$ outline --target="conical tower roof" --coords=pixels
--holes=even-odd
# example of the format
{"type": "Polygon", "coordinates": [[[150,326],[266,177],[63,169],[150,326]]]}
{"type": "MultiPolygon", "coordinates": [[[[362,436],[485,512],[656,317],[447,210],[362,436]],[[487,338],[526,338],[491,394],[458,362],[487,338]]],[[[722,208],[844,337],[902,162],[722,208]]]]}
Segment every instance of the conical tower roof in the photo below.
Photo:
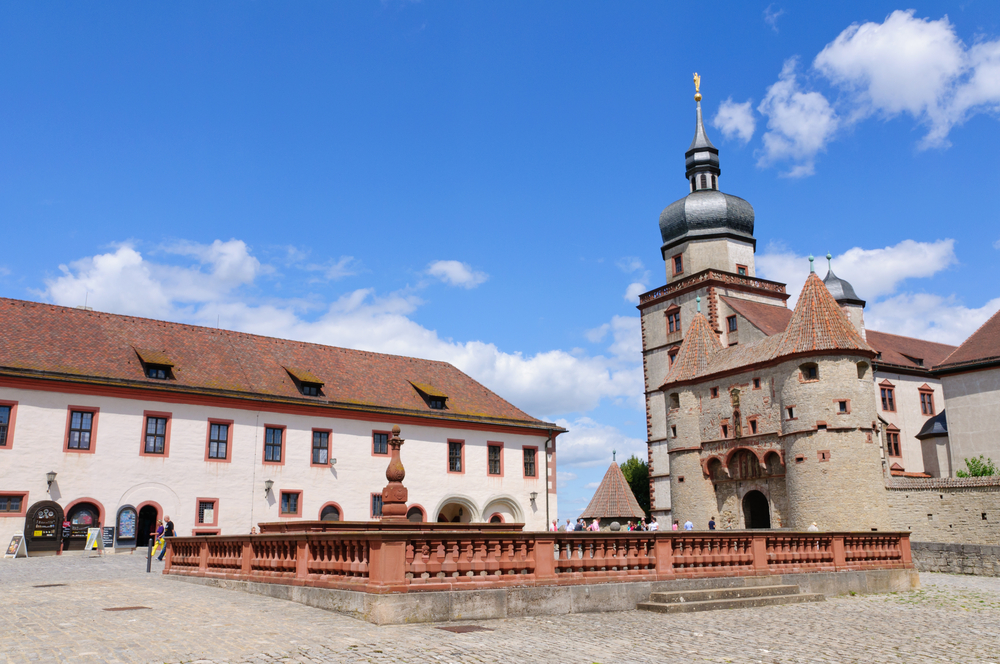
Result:
{"type": "Polygon", "coordinates": [[[837,302],[817,275],[813,272],[809,275],[800,294],[793,314],[777,348],[774,357],[828,350],[859,350],[873,352],[841,310],[837,302]]]}
{"type": "Polygon", "coordinates": [[[672,367],[663,383],[666,384],[688,380],[705,373],[709,366],[711,358],[714,354],[722,349],[721,343],[704,315],[697,313],[694,317],[684,337],[684,341],[672,367]]]}
{"type": "Polygon", "coordinates": [[[639,505],[620,468],[617,463],[612,462],[588,506],[581,514],[581,518],[590,519],[640,519],[646,515],[639,505]]]}

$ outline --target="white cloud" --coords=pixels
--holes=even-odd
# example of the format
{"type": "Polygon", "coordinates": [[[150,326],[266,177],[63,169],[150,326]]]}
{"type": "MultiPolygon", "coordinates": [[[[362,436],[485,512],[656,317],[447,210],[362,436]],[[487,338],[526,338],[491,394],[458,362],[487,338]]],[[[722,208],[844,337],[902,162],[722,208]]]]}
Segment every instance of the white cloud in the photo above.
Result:
{"type": "Polygon", "coordinates": [[[467,264],[452,260],[440,260],[431,263],[428,267],[427,273],[450,285],[463,287],[467,289],[473,288],[486,281],[488,277],[486,273],[475,271],[467,264]]]}
{"type": "Polygon", "coordinates": [[[303,268],[308,271],[321,273],[326,280],[334,280],[358,274],[360,270],[360,262],[356,260],[353,256],[342,256],[336,260],[331,259],[324,263],[320,264],[310,263],[303,268]]]}
{"type": "MultiPolygon", "coordinates": [[[[955,264],[954,240],[944,239],[933,242],[902,241],[896,245],[879,249],[864,249],[855,247],[834,258],[832,262],[835,274],[851,283],[860,299],[867,301],[865,316],[866,328],[958,345],[1000,308],[1000,297],[976,309],[965,307],[953,296],[946,297],[924,293],[896,293],[907,279],[930,277],[955,264]]],[[[793,308],[808,272],[808,259],[780,246],[770,245],[755,261],[761,277],[788,283],[789,306],[793,308]]],[[[825,255],[816,259],[816,273],[822,277],[826,276],[825,255]]]]}
{"type": "Polygon", "coordinates": [[[616,451],[619,458],[626,459],[633,454],[644,460],[647,456],[647,449],[644,441],[634,438],[630,438],[614,427],[601,424],[587,417],[581,417],[572,422],[565,420],[556,420],[559,425],[568,429],[568,433],[561,435],[557,440],[557,463],[563,467],[569,466],[580,468],[607,466],[612,463],[612,452],[616,451]]]}
{"type": "Polygon", "coordinates": [[[569,482],[578,479],[578,475],[574,473],[566,471],[557,471],[557,482],[562,483],[569,482]]]}
{"type": "Polygon", "coordinates": [[[953,296],[947,297],[923,293],[914,294],[904,293],[876,303],[867,308],[865,315],[866,325],[871,329],[955,345],[961,344],[991,316],[1000,309],[1000,298],[995,298],[979,308],[970,308],[963,305],[953,296]]]}
{"type": "Polygon", "coordinates": [[[996,249],[1000,250],[1000,240],[998,240],[993,243],[993,247],[996,249]]]}
{"type": "MultiPolygon", "coordinates": [[[[932,276],[957,262],[954,250],[954,240],[944,239],[931,242],[905,240],[893,246],[877,249],[865,249],[855,247],[833,258],[832,266],[835,274],[851,283],[859,297],[864,300],[872,300],[895,293],[902,282],[910,278],[924,278],[932,276]]],[[[790,306],[795,302],[808,274],[808,259],[779,245],[771,244],[755,260],[759,272],[765,278],[786,283],[788,287],[790,306]]],[[[827,270],[825,255],[816,256],[815,271],[824,278],[827,270]]]]}
{"type": "Polygon", "coordinates": [[[626,289],[624,296],[624,300],[629,303],[638,304],[639,298],[640,295],[648,290],[647,284],[640,282],[632,282],[626,289]]]}
{"type": "Polygon", "coordinates": [[[815,157],[831,139],[838,126],[839,118],[827,99],[818,92],[803,92],[799,87],[796,74],[797,60],[793,57],[785,62],[778,81],[768,89],[757,110],[767,118],[767,130],[763,136],[763,151],[758,161],[758,166],[767,166],[778,162],[791,161],[793,166],[784,174],[790,177],[800,177],[813,174],[815,157]]]}
{"type": "Polygon", "coordinates": [[[750,100],[742,103],[734,103],[730,97],[722,102],[717,113],[712,121],[712,125],[721,130],[725,138],[730,139],[737,138],[745,144],[752,138],[756,128],[756,119],[754,118],[750,100]]]}
{"type": "Polygon", "coordinates": [[[448,361],[535,417],[553,417],[560,414],[587,412],[607,398],[641,410],[642,376],[637,317],[616,317],[607,326],[613,337],[606,356],[552,350],[531,355],[502,351],[493,344],[480,341],[457,342],[440,338],[437,333],[418,324],[409,317],[423,302],[412,294],[377,295],[372,289],[358,289],[345,293],[327,306],[293,300],[251,300],[244,291],[263,270],[242,241],[233,240],[209,245],[183,244],[172,248],[172,254],[195,259],[185,266],[166,265],[149,260],[130,244],[123,244],[115,250],[60,266],[61,275],[47,280],[43,298],[58,304],[76,306],[87,300],[96,310],[215,326],[218,319],[228,329],[352,348],[448,361]]]}
{"type": "Polygon", "coordinates": [[[778,33],[777,19],[785,13],[784,9],[774,9],[774,2],[764,9],[763,16],[765,23],[769,25],[775,33],[778,33]]]}
{"type": "Polygon", "coordinates": [[[645,269],[644,263],[638,257],[624,257],[615,262],[616,264],[621,270],[627,274],[645,269]]]}
{"type": "Polygon", "coordinates": [[[982,103],[1000,101],[1000,84],[989,76],[991,68],[997,66],[995,53],[997,42],[981,44],[975,48],[975,65],[971,54],[967,51],[946,16],[936,21],[914,18],[914,12],[897,10],[888,16],[883,23],[852,24],[818,54],[814,62],[815,68],[851,95],[856,118],[876,112],[889,117],[905,112],[930,127],[923,146],[943,145],[951,128],[969,108],[982,103]],[[960,78],[969,69],[981,75],[961,85],[960,78]],[[960,84],[962,88],[961,100],[955,96],[960,84]]]}
{"type": "Polygon", "coordinates": [[[600,486],[600,482],[589,482],[591,483],[587,483],[584,487],[585,489],[594,490],[600,486]]]}

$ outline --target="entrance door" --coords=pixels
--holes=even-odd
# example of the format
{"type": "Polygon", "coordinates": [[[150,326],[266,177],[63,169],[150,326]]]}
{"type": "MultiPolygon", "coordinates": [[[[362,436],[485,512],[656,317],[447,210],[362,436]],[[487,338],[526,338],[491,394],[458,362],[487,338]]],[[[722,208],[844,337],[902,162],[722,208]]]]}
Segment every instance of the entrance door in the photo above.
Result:
{"type": "Polygon", "coordinates": [[[143,548],[148,546],[149,538],[150,533],[155,532],[156,528],[156,522],[159,517],[157,507],[150,505],[146,505],[141,508],[138,513],[136,539],[137,547],[143,548]]]}
{"type": "Polygon", "coordinates": [[[87,533],[89,528],[100,527],[99,518],[100,513],[97,507],[90,503],[79,503],[72,508],[66,518],[70,523],[70,532],[69,541],[64,545],[64,550],[84,550],[86,542],[87,533]]]}
{"type": "Polygon", "coordinates": [[[59,504],[53,501],[41,501],[31,506],[26,513],[24,534],[29,555],[47,552],[54,553],[60,549],[62,533],[63,509],[59,504]]]}
{"type": "Polygon", "coordinates": [[[743,507],[745,527],[754,529],[761,528],[771,528],[769,509],[769,505],[766,497],[759,491],[754,490],[749,492],[744,496],[743,503],[743,507]]]}

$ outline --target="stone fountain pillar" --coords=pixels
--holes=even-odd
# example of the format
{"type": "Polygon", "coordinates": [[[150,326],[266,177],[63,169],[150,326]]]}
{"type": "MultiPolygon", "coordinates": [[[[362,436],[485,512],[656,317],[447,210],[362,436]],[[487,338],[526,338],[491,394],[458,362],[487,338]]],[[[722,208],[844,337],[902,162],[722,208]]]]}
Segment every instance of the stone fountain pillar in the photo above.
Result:
{"type": "Polygon", "coordinates": [[[399,437],[401,427],[397,425],[392,427],[392,435],[388,441],[391,457],[386,470],[386,476],[388,483],[382,492],[382,521],[400,522],[406,521],[408,490],[401,484],[406,474],[400,458],[400,447],[405,441],[399,437]]]}

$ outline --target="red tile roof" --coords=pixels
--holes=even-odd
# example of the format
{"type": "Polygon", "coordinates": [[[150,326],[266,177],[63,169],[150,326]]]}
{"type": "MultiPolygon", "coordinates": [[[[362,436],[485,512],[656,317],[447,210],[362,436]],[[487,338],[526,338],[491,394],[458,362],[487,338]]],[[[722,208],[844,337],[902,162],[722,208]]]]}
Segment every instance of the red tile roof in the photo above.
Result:
{"type": "Polygon", "coordinates": [[[889,364],[906,367],[929,369],[944,360],[957,347],[873,330],[867,330],[866,339],[871,347],[880,354],[877,360],[879,364],[889,364]],[[922,364],[914,361],[921,360],[922,364]]]}
{"type": "Polygon", "coordinates": [[[699,314],[693,319],[675,362],[662,385],[688,381],[701,377],[740,369],[784,357],[833,350],[857,351],[871,356],[875,353],[864,341],[830,294],[821,280],[814,274],[809,275],[785,330],[753,343],[723,348],[706,320],[699,314]]]}
{"type": "Polygon", "coordinates": [[[785,306],[778,306],[726,296],[719,296],[722,300],[756,327],[769,336],[783,332],[786,328],[793,312],[785,306]]]}
{"type": "Polygon", "coordinates": [[[585,519],[640,519],[645,516],[625,478],[618,464],[612,462],[588,506],[580,516],[585,519]]]}
{"type": "Polygon", "coordinates": [[[1000,359],[1000,311],[998,311],[964,342],[948,356],[942,360],[936,368],[949,368],[957,365],[970,364],[1000,359]]]}
{"type": "Polygon", "coordinates": [[[529,416],[448,363],[313,344],[230,331],[9,299],[0,297],[0,374],[30,376],[184,392],[213,393],[220,396],[315,404],[360,410],[388,411],[433,418],[478,421],[558,430],[562,429],[529,416]],[[172,380],[147,379],[136,349],[153,349],[173,363],[172,380]],[[447,410],[432,410],[412,384],[432,385],[448,396],[447,410]],[[319,397],[305,397],[299,392],[286,367],[324,384],[319,397]]]}

